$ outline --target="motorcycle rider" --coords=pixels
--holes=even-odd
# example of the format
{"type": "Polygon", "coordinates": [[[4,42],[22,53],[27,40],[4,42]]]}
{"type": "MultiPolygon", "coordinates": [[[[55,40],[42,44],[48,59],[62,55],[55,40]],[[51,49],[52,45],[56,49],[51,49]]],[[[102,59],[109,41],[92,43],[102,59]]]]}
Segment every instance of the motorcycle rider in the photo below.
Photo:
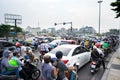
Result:
{"type": "Polygon", "coordinates": [[[104,58],[105,56],[102,50],[101,49],[101,45],[99,44],[95,44],[97,48],[97,52],[98,51],[100,55],[101,61],[102,64],[104,69],[106,69],[105,64],[104,58]]]}
{"type": "Polygon", "coordinates": [[[4,50],[3,55],[1,62],[0,69],[1,67],[0,72],[1,70],[0,74],[7,75],[16,74],[16,78],[19,80],[19,72],[18,67],[12,66],[8,64],[8,59],[10,55],[11,52],[8,50],[4,50]],[[7,70],[7,68],[11,68],[13,70],[8,71],[10,70],[7,70]]]}
{"type": "Polygon", "coordinates": [[[40,59],[42,61],[44,55],[50,51],[51,46],[49,45],[47,40],[42,42],[41,43],[38,47],[40,54],[41,54],[40,59]]]}
{"type": "Polygon", "coordinates": [[[28,78],[28,76],[22,68],[21,66],[24,66],[24,60],[21,61],[18,57],[18,55],[19,57],[18,52],[13,52],[13,56],[9,61],[9,63],[11,63],[11,65],[16,66],[18,66],[19,73],[21,78],[24,78],[22,79],[27,80],[28,78]],[[16,64],[12,64],[14,62],[16,64]]]}
{"type": "Polygon", "coordinates": [[[99,49],[95,46],[93,46],[93,51],[92,49],[91,55],[92,61],[99,61],[100,64],[98,65],[99,67],[102,62],[102,64],[104,69],[106,69],[105,66],[104,58],[102,50],[99,49]]]}
{"type": "Polygon", "coordinates": [[[14,51],[18,52],[19,57],[21,54],[21,44],[18,42],[16,42],[15,47],[16,45],[16,50],[14,51]]]}

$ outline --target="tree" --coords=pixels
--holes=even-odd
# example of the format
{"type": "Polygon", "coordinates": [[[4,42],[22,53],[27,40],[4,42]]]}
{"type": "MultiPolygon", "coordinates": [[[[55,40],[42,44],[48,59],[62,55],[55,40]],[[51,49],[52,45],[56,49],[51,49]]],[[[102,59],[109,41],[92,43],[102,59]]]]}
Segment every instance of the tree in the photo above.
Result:
{"type": "Polygon", "coordinates": [[[0,37],[3,37],[8,36],[8,35],[10,31],[10,25],[6,25],[2,24],[4,25],[0,25],[0,37]]]}
{"type": "Polygon", "coordinates": [[[119,35],[119,30],[115,29],[110,29],[110,34],[119,35]]]}
{"type": "MultiPolygon", "coordinates": [[[[6,37],[10,36],[10,32],[15,32],[15,27],[14,26],[2,24],[1,26],[0,24],[0,37],[6,37]]],[[[23,32],[22,29],[23,28],[17,27],[16,26],[16,31],[19,32],[23,32]]]]}
{"type": "Polygon", "coordinates": [[[116,0],[116,2],[112,2],[111,5],[111,6],[116,8],[113,9],[112,10],[116,12],[116,17],[114,18],[116,18],[120,17],[120,0],[116,0]]]}

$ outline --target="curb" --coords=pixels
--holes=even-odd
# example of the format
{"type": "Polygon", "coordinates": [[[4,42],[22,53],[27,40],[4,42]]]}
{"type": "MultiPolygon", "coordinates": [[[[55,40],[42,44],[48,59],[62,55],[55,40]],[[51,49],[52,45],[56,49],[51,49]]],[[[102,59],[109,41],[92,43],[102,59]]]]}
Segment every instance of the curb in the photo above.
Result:
{"type": "Polygon", "coordinates": [[[117,54],[116,52],[117,52],[116,50],[115,54],[114,52],[110,60],[110,61],[107,66],[108,69],[106,69],[101,79],[102,80],[107,80],[109,73],[112,63],[113,60],[117,54]]]}

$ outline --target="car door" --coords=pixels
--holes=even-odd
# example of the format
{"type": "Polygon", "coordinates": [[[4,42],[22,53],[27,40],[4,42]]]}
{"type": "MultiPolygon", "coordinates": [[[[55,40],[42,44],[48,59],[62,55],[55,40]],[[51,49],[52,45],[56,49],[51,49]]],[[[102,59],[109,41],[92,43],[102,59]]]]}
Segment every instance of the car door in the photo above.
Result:
{"type": "Polygon", "coordinates": [[[79,67],[82,67],[84,64],[84,58],[85,54],[83,54],[82,50],[79,48],[81,47],[77,47],[74,51],[72,55],[72,56],[76,58],[73,60],[77,60],[77,62],[75,63],[79,64],[79,67]]]}
{"type": "Polygon", "coordinates": [[[90,59],[91,54],[89,50],[86,48],[82,46],[80,46],[80,50],[81,52],[84,56],[84,64],[86,64],[90,59]]]}

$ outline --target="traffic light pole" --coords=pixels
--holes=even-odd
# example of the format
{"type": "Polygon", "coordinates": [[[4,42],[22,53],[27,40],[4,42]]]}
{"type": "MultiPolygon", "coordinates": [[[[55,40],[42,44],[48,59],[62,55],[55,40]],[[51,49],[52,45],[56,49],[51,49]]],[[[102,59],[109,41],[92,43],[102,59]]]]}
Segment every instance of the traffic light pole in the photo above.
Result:
{"type": "Polygon", "coordinates": [[[65,22],[61,23],[56,23],[54,24],[55,26],[61,24],[65,25],[66,24],[71,24],[71,35],[72,33],[72,28],[73,30],[72,26],[72,22],[65,22]]]}

